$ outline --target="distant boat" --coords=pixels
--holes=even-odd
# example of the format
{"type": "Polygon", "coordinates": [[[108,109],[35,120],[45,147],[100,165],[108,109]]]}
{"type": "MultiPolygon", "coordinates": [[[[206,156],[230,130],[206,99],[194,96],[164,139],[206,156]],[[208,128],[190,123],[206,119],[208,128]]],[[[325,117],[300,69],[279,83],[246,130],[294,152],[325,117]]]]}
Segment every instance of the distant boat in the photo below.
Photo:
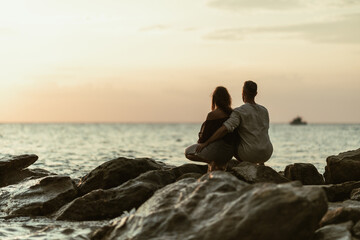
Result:
{"type": "Polygon", "coordinates": [[[304,121],[303,121],[301,117],[297,117],[293,119],[290,123],[290,125],[305,125],[308,123],[304,121]]]}

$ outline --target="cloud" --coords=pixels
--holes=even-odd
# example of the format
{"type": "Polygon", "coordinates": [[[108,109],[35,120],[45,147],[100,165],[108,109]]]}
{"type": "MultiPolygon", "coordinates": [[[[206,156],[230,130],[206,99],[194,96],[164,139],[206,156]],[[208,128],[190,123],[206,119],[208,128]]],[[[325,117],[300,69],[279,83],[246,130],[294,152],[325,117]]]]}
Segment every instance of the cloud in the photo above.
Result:
{"type": "Polygon", "coordinates": [[[286,38],[304,39],[312,42],[335,43],[360,43],[360,32],[357,27],[360,26],[360,14],[353,14],[351,15],[344,16],[336,21],[320,22],[291,25],[256,28],[245,28],[219,29],[204,36],[204,39],[213,40],[227,40],[232,41],[245,39],[248,35],[265,34],[276,34],[286,38]]]}
{"type": "Polygon", "coordinates": [[[235,11],[237,10],[254,9],[278,10],[291,9],[295,9],[301,7],[309,7],[320,4],[324,6],[335,6],[344,7],[354,5],[360,5],[360,0],[322,0],[321,2],[317,1],[307,0],[308,1],[300,0],[212,0],[208,2],[208,6],[221,9],[227,10],[231,10],[235,11]]]}

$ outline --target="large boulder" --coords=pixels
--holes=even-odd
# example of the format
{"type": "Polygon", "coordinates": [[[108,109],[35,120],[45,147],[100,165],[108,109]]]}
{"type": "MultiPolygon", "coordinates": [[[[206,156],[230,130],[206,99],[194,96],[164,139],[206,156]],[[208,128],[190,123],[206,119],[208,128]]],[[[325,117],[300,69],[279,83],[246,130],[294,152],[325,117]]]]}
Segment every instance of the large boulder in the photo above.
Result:
{"type": "Polygon", "coordinates": [[[320,185],[324,184],[324,180],[322,175],[321,175],[313,164],[307,163],[295,163],[290,165],[286,166],[284,173],[286,178],[292,181],[296,181],[297,180],[302,182],[302,184],[307,185],[320,185]]]}
{"type": "Polygon", "coordinates": [[[340,224],[336,224],[328,225],[317,230],[315,234],[315,236],[313,240],[353,240],[351,230],[353,226],[354,225],[352,221],[350,221],[340,224]]]}
{"type": "Polygon", "coordinates": [[[350,181],[360,181],[360,147],[359,149],[351,151],[341,153],[335,156],[329,156],[326,160],[327,164],[324,175],[326,183],[340,183],[350,181]]]}
{"type": "Polygon", "coordinates": [[[10,171],[19,170],[23,169],[29,166],[35,162],[37,161],[38,157],[37,155],[32,154],[30,155],[17,155],[19,156],[8,155],[2,158],[0,158],[0,176],[10,171]]]}
{"type": "Polygon", "coordinates": [[[47,215],[57,210],[62,206],[75,198],[77,194],[76,187],[70,177],[64,176],[49,176],[42,178],[25,181],[15,185],[11,185],[0,189],[0,212],[3,216],[5,214],[11,217],[22,216],[40,216],[47,215]]]}
{"type": "Polygon", "coordinates": [[[360,203],[359,201],[347,200],[348,201],[333,203],[329,203],[329,208],[327,212],[322,219],[320,223],[320,226],[324,226],[332,224],[337,224],[345,222],[350,221],[356,222],[360,220],[360,203]]]}
{"type": "Polygon", "coordinates": [[[93,170],[88,174],[82,178],[78,186],[80,195],[83,195],[92,191],[96,189],[107,189],[115,187],[120,185],[129,180],[137,177],[141,174],[148,171],[153,170],[159,170],[163,168],[164,164],[159,163],[151,159],[147,158],[130,159],[121,157],[106,162],[102,164],[93,170]]]}
{"type": "Polygon", "coordinates": [[[311,239],[321,218],[327,209],[327,201],[323,190],[306,188],[288,183],[284,184],[263,183],[250,185],[237,179],[229,173],[219,171],[215,171],[204,176],[198,180],[187,178],[167,186],[159,190],[132,215],[121,218],[112,225],[95,232],[92,239],[181,239],[185,240],[194,239],[218,239],[227,240],[233,239],[252,240],[259,239],[296,240],[311,239]]]}
{"type": "Polygon", "coordinates": [[[239,179],[249,183],[271,182],[276,183],[282,183],[289,182],[289,180],[282,176],[280,174],[270,167],[262,165],[259,165],[247,162],[242,162],[237,165],[236,166],[231,168],[230,173],[231,173],[239,179]]]}
{"type": "Polygon", "coordinates": [[[144,173],[136,178],[128,181],[125,183],[117,187],[105,190],[101,189],[95,190],[85,195],[74,200],[59,210],[56,214],[56,218],[59,220],[75,220],[79,221],[90,220],[98,220],[115,218],[121,215],[125,211],[129,211],[134,208],[138,208],[143,203],[153,195],[155,191],[175,181],[176,177],[170,170],[155,170],[144,173]]]}

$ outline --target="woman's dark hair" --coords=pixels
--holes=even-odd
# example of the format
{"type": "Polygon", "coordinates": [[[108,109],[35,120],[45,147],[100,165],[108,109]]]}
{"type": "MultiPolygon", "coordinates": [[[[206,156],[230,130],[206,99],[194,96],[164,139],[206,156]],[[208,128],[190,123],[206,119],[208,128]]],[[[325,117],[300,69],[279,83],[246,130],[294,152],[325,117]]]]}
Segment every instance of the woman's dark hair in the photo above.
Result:
{"type": "Polygon", "coordinates": [[[218,86],[214,91],[212,95],[212,104],[211,109],[214,110],[216,106],[220,109],[225,113],[229,115],[230,115],[232,111],[231,104],[231,97],[226,88],[221,86],[218,86]]]}
{"type": "Polygon", "coordinates": [[[257,84],[255,82],[251,81],[245,81],[243,87],[244,91],[248,97],[254,98],[257,94],[257,84]]]}

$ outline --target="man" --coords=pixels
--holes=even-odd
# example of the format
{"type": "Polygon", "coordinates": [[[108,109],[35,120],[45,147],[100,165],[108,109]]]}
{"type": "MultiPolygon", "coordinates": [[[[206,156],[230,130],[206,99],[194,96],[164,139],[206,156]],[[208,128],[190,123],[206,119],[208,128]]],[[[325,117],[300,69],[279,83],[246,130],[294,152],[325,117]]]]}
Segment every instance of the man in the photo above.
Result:
{"type": "Polygon", "coordinates": [[[269,124],[269,115],[267,109],[260,105],[255,103],[255,97],[257,94],[257,84],[252,81],[245,81],[243,88],[242,97],[245,104],[237,108],[235,108],[230,117],[208,140],[197,147],[196,151],[199,152],[209,144],[223,137],[229,132],[233,132],[234,130],[237,132],[238,138],[234,155],[240,161],[245,161],[263,165],[271,156],[273,151],[273,147],[268,134],[269,124]]]}

